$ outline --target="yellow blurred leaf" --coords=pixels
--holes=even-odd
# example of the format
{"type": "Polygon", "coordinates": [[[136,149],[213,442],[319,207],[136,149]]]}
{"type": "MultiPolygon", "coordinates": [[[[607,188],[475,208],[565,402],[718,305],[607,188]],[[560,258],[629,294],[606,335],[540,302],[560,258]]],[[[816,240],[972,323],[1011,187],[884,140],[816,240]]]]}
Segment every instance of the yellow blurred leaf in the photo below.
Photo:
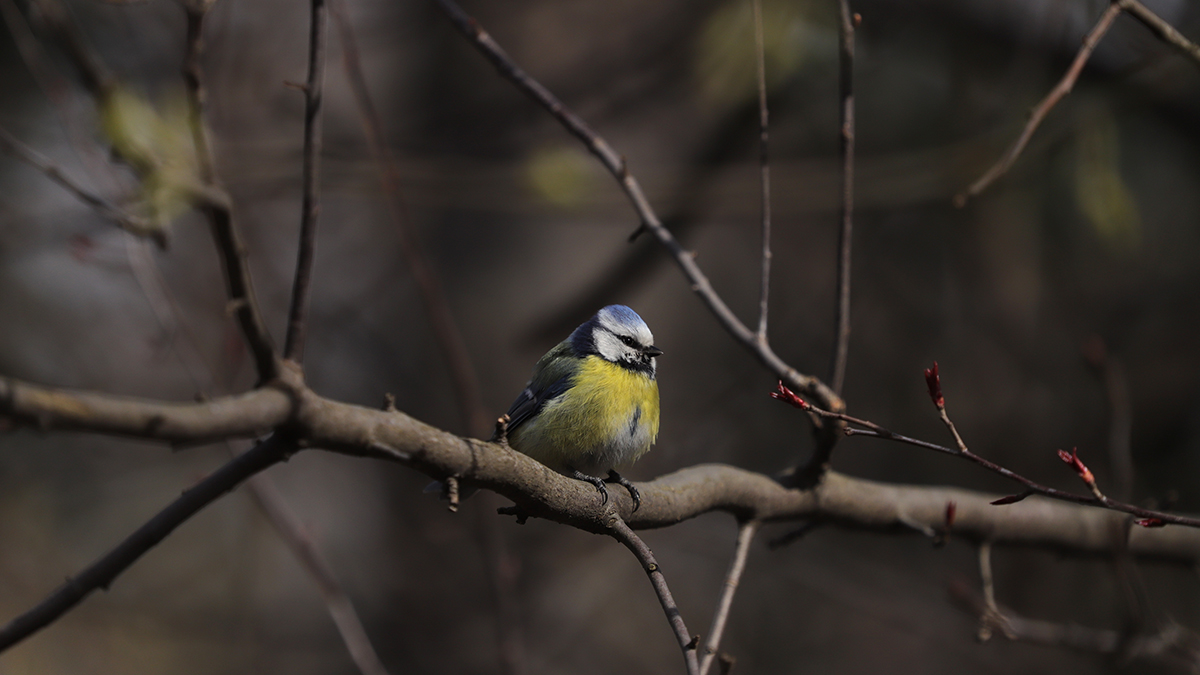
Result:
{"type": "Polygon", "coordinates": [[[530,155],[526,162],[526,172],[529,183],[536,194],[554,204],[565,207],[576,206],[586,197],[595,181],[594,162],[585,153],[574,146],[555,146],[557,147],[539,149],[530,155]]]}
{"type": "Polygon", "coordinates": [[[169,96],[157,106],[142,96],[122,87],[117,87],[102,100],[100,109],[101,129],[117,157],[129,164],[141,181],[141,197],[142,205],[152,221],[164,227],[192,206],[192,197],[199,182],[195,149],[192,140],[188,104],[182,93],[169,96]]]}
{"type": "Polygon", "coordinates": [[[1106,245],[1116,252],[1132,252],[1139,246],[1141,238],[1141,222],[1136,199],[1120,174],[1120,131],[1113,113],[1106,105],[1098,104],[1082,116],[1077,131],[1077,151],[1074,168],[1074,189],[1076,201],[1080,210],[1106,245]]]}
{"type": "MultiPolygon", "coordinates": [[[[731,0],[715,9],[700,32],[695,65],[703,97],[710,103],[732,106],[757,96],[757,60],[755,50],[753,10],[749,0],[731,0]]],[[[802,66],[811,49],[813,38],[828,32],[828,37],[836,46],[836,37],[816,13],[821,10],[808,1],[762,0],[765,70],[769,89],[788,79],[802,66]]]]}

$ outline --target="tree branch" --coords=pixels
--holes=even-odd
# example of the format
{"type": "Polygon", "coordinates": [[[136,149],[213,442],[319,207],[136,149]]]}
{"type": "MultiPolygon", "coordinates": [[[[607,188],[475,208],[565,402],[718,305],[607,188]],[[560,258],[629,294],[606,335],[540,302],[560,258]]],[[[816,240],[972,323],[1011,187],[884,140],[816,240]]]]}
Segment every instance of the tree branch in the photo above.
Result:
{"type": "Polygon", "coordinates": [[[0,651],[5,650],[56,620],[95,590],[108,588],[119,575],[184,522],[251,476],[279,462],[286,460],[297,448],[275,436],[229,462],[183,494],[157,515],[138,529],[116,547],[63,585],[42,602],[0,629],[0,651]]]}
{"type": "Polygon", "coordinates": [[[768,342],[767,333],[769,306],[770,272],[772,255],[771,248],[771,215],[770,170],[768,149],[769,133],[769,116],[765,69],[765,52],[761,0],[752,0],[754,20],[755,50],[757,70],[757,80],[759,103],[761,209],[761,228],[762,236],[760,305],[758,327],[756,332],[758,340],[765,344],[768,342]]]}
{"type": "Polygon", "coordinates": [[[1190,57],[1195,64],[1200,65],[1200,47],[1186,38],[1176,29],[1137,0],[1118,0],[1117,4],[1124,10],[1156,34],[1165,42],[1181,51],[1185,55],[1190,57]]]}
{"type": "Polygon", "coordinates": [[[209,222],[222,264],[229,301],[228,308],[239,324],[254,362],[260,385],[279,377],[280,370],[273,343],[260,313],[253,288],[244,245],[235,226],[230,197],[219,187],[203,116],[205,96],[200,69],[200,57],[202,52],[204,19],[213,0],[192,0],[183,3],[187,18],[187,50],[183,72],[190,109],[192,132],[202,185],[194,197],[197,208],[209,222]]]}
{"type": "Polygon", "coordinates": [[[128,213],[107,200],[92,192],[67,174],[51,160],[20,141],[4,128],[0,126],[0,149],[35,168],[81,201],[94,209],[103,216],[114,221],[123,229],[135,235],[152,238],[160,248],[165,247],[166,241],[163,231],[154,224],[145,219],[128,213]]]}
{"type": "Polygon", "coordinates": [[[842,183],[841,225],[839,232],[834,352],[831,370],[831,387],[839,396],[843,393],[851,327],[850,319],[851,262],[854,195],[855,111],[853,80],[855,52],[855,21],[859,16],[851,13],[848,0],[839,0],[840,29],[839,34],[840,141],[843,170],[842,183]]]}
{"type": "Polygon", "coordinates": [[[734,557],[723,585],[723,591],[713,618],[700,666],[700,675],[706,675],[717,654],[734,596],[745,568],[749,550],[759,525],[757,521],[750,521],[739,524],[734,557]]]}
{"type": "MultiPolygon", "coordinates": [[[[637,181],[628,170],[624,159],[584,121],[567,108],[560,100],[518,66],[478,23],[451,0],[434,0],[459,31],[496,67],[497,71],[547,110],[573,135],[583,142],[617,180],[642,222],[634,236],[645,230],[649,230],[670,253],[691,285],[692,290],[702,299],[725,329],[756,356],[770,371],[832,410],[844,410],[844,401],[819,378],[801,373],[778,357],[769,345],[758,339],[757,334],[739,320],[712,287],[708,279],[695,262],[695,254],[685,250],[661,222],[646,199],[637,181]]],[[[826,432],[827,441],[832,443],[836,435],[826,432]]]]}
{"type": "Polygon", "coordinates": [[[284,351],[284,357],[298,363],[302,361],[306,330],[307,309],[311,281],[316,231],[320,207],[319,181],[322,132],[321,110],[324,78],[327,13],[325,0],[311,0],[308,75],[304,89],[305,101],[303,188],[300,235],[284,351]]]}
{"type": "Polygon", "coordinates": [[[955,205],[961,207],[988,188],[993,182],[1008,172],[1025,147],[1035,131],[1053,107],[1071,91],[1078,77],[1093,51],[1122,10],[1122,2],[1113,2],[1106,9],[1092,29],[1085,37],[1082,45],[1073,62],[1057,85],[1032,109],[1029,119],[1019,136],[1000,159],[965,191],[954,198],[955,205]]]}
{"type": "Polygon", "coordinates": [[[249,438],[260,436],[285,423],[290,417],[293,407],[293,398],[282,387],[265,387],[243,394],[197,403],[171,403],[39,386],[0,376],[0,418],[10,418],[17,423],[43,430],[68,430],[85,431],[179,444],[196,444],[234,438],[249,438]]]}
{"type": "Polygon", "coordinates": [[[661,569],[648,546],[619,517],[612,522],[612,536],[628,548],[635,556],[649,577],[683,653],[688,675],[701,675],[696,653],[697,637],[692,637],[685,625],[680,612],[667,585],[661,569]]]}

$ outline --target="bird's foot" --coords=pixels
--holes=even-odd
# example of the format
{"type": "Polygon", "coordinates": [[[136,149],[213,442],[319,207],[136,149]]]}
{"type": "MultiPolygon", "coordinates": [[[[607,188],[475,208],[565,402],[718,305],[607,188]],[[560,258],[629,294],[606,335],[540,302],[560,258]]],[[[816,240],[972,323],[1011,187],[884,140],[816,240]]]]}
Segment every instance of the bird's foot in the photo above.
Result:
{"type": "Polygon", "coordinates": [[[602,496],[602,505],[606,504],[609,497],[607,489],[605,485],[605,480],[601,478],[583,473],[575,469],[571,468],[571,477],[581,481],[587,482],[595,486],[602,496]]]}
{"type": "Polygon", "coordinates": [[[640,493],[633,483],[614,470],[609,470],[608,477],[606,482],[617,483],[624,487],[629,493],[633,502],[633,511],[636,512],[640,506],[640,493]]]}

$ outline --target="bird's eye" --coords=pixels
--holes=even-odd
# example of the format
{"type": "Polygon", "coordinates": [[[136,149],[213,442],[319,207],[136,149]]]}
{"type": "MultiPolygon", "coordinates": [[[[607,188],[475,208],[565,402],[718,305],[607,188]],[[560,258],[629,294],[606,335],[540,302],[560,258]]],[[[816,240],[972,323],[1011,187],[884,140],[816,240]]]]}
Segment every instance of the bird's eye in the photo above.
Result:
{"type": "Polygon", "coordinates": [[[620,335],[619,338],[626,346],[632,347],[636,346],[634,341],[630,336],[620,335]]]}

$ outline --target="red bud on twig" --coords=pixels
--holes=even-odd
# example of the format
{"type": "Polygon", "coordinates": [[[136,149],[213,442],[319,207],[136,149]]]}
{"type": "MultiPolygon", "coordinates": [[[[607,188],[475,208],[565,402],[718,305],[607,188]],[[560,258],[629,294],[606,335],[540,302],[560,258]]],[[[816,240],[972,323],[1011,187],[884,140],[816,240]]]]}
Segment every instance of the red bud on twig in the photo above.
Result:
{"type": "Polygon", "coordinates": [[[1072,452],[1068,453],[1061,449],[1057,451],[1059,458],[1065,463],[1071,466],[1085,483],[1091,486],[1095,484],[1095,480],[1093,474],[1083,462],[1079,458],[1077,454],[1077,448],[1073,448],[1072,452]]]}
{"type": "Polygon", "coordinates": [[[779,380],[777,390],[769,395],[773,398],[782,401],[802,410],[809,410],[811,406],[792,391],[779,380]]]}
{"type": "Polygon", "coordinates": [[[1135,520],[1135,523],[1140,526],[1150,528],[1164,527],[1166,523],[1159,518],[1145,518],[1135,520]]]}
{"type": "Polygon", "coordinates": [[[1026,491],[1017,494],[1006,496],[990,502],[991,505],[1006,505],[1016,503],[1022,501],[1033,494],[1035,494],[1031,491],[1026,491]]]}
{"type": "Polygon", "coordinates": [[[925,369],[924,374],[928,389],[929,395],[932,401],[939,410],[944,408],[944,398],[942,392],[937,361],[934,361],[932,368],[925,369]]]}

